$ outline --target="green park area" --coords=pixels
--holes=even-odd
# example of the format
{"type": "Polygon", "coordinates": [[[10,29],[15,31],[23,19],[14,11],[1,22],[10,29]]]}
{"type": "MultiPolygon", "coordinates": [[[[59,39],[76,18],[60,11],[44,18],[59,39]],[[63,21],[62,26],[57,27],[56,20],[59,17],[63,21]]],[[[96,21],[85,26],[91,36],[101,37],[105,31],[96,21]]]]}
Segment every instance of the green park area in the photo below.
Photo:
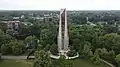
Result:
{"type": "MultiPolygon", "coordinates": [[[[106,12],[102,11],[86,11],[70,11],[64,12],[65,10],[64,11],[60,12],[58,11],[26,11],[10,12],[12,11],[4,12],[0,12],[0,63],[0,67],[108,67],[107,65],[101,62],[101,60],[107,61],[104,63],[106,63],[113,66],[120,67],[120,12],[116,11],[111,12],[107,11],[106,12]],[[4,59],[8,59],[9,57],[11,55],[14,59],[16,55],[17,56],[28,56],[24,58],[27,59],[31,57],[29,56],[34,56],[35,60],[31,61],[27,60],[1,60],[4,59]],[[56,55],[53,57],[60,55],[64,55],[65,57],[60,56],[60,60],[51,60],[51,55],[49,54],[56,55]],[[71,57],[77,57],[75,56],[79,54],[79,59],[70,60],[66,60],[65,58],[66,56],[71,57]],[[23,13],[25,18],[18,19],[18,22],[12,18],[21,16],[23,13]],[[63,15],[68,15],[67,22],[64,21],[65,20],[60,20],[63,22],[59,22],[60,18],[65,19],[66,19],[66,16],[61,17],[63,15]],[[50,14],[50,16],[46,17],[43,16],[47,14],[50,14]],[[6,56],[8,56],[8,58],[3,58],[6,56]],[[53,18],[51,18],[51,15],[53,15],[53,18]],[[49,19],[51,21],[45,21],[49,19]],[[29,22],[31,24],[29,24],[25,22],[29,22]],[[60,14],[61,18],[59,16],[59,12],[60,14]],[[61,15],[62,12],[64,13],[61,15]],[[64,14],[67,13],[68,12],[68,14],[64,14]]],[[[23,57],[21,57],[17,59],[23,59],[23,57]]]]}
{"type": "MultiPolygon", "coordinates": [[[[4,60],[0,61],[0,67],[33,67],[33,61],[29,60],[30,61],[24,60],[4,60]]],[[[101,65],[96,65],[91,62],[88,60],[79,59],[75,59],[74,61],[73,59],[73,67],[110,67],[108,66],[103,63],[99,64],[101,65]]]]}
{"type": "Polygon", "coordinates": [[[1,61],[0,62],[0,67],[32,67],[33,64],[32,61],[22,60],[3,60],[1,61]]]}
{"type": "Polygon", "coordinates": [[[78,60],[77,58],[75,61],[74,59],[73,66],[74,67],[109,67],[109,66],[103,63],[99,64],[101,65],[96,65],[91,62],[90,60],[86,60],[80,59],[78,60]]]}

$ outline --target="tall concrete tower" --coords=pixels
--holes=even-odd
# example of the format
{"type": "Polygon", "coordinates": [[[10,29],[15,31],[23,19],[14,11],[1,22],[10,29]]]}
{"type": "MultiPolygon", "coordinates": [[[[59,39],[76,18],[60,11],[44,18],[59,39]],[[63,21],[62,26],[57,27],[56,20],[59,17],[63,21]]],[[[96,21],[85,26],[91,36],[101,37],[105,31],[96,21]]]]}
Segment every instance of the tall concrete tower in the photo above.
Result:
{"type": "Polygon", "coordinates": [[[66,54],[69,50],[69,46],[68,48],[69,42],[68,29],[67,17],[67,13],[66,9],[61,9],[60,12],[59,24],[59,28],[58,39],[58,48],[59,54],[65,55],[63,54],[66,54]]]}

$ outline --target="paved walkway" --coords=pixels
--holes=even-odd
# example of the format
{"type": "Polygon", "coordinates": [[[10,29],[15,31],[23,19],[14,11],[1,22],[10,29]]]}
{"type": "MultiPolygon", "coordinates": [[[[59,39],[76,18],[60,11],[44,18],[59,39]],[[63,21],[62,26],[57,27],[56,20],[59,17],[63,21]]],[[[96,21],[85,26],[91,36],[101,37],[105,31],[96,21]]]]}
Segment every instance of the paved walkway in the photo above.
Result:
{"type": "MultiPolygon", "coordinates": [[[[79,56],[78,52],[77,55],[72,57],[69,57],[65,54],[66,59],[74,59],[79,57],[79,56]]],[[[59,59],[61,57],[59,56],[58,56],[50,54],[50,57],[55,59],[59,59]]]]}
{"type": "Polygon", "coordinates": [[[114,65],[102,59],[99,60],[102,62],[103,62],[112,67],[116,67],[114,65]]]}
{"type": "Polygon", "coordinates": [[[59,59],[60,57],[61,56],[56,56],[51,54],[50,57],[55,59],[59,59]]]}
{"type": "MultiPolygon", "coordinates": [[[[8,59],[19,60],[17,59],[22,60],[27,59],[27,56],[1,56],[1,59],[6,59],[10,60],[8,59]]],[[[33,56],[29,56],[29,58],[36,58],[33,56]]]]}

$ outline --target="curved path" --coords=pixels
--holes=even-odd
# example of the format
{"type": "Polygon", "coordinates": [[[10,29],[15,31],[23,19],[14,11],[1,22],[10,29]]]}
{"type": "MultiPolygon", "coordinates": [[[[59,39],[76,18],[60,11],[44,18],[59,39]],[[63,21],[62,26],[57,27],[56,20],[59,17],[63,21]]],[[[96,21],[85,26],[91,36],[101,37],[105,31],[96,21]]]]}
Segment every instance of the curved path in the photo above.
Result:
{"type": "MultiPolygon", "coordinates": [[[[74,59],[79,57],[79,56],[78,52],[77,55],[72,57],[67,57],[69,56],[65,55],[66,59],[74,59]]],[[[59,59],[61,57],[59,56],[58,56],[50,54],[50,57],[55,59],[59,59]]]]}
{"type": "Polygon", "coordinates": [[[114,65],[102,59],[99,60],[102,62],[103,62],[112,67],[116,67],[114,65]]]}

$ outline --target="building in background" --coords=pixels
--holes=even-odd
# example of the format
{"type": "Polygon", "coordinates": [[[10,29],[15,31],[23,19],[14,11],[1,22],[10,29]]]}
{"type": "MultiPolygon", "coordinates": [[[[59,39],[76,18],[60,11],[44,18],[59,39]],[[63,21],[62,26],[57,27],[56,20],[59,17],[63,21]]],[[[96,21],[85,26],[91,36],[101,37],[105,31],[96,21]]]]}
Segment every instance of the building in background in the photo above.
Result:
{"type": "Polygon", "coordinates": [[[7,28],[6,33],[11,34],[11,35],[18,34],[18,32],[20,21],[15,21],[17,20],[13,21],[1,21],[6,24],[7,28]]]}

